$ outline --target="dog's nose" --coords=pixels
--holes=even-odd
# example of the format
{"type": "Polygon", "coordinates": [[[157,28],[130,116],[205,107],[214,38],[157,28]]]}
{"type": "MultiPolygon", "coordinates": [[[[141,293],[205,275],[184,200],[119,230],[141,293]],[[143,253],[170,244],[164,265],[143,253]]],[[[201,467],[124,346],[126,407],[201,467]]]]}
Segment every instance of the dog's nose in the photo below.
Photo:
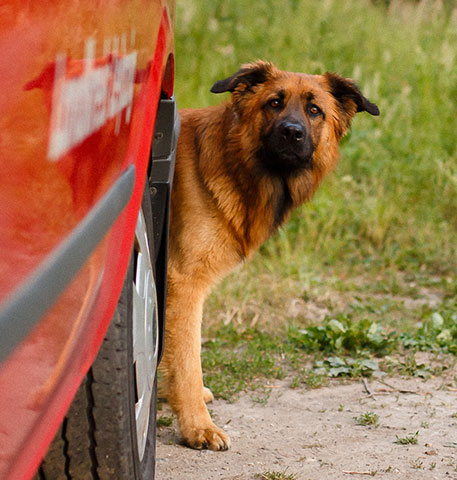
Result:
{"type": "Polygon", "coordinates": [[[289,141],[299,142],[304,140],[305,135],[305,131],[303,126],[298,123],[292,122],[285,122],[281,127],[281,134],[283,138],[289,141]]]}

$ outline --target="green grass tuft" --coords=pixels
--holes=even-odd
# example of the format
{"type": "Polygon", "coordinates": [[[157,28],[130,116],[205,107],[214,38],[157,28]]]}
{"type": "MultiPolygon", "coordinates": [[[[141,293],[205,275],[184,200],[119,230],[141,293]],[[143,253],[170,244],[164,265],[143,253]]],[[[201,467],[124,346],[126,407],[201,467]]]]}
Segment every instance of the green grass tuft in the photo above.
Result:
{"type": "Polygon", "coordinates": [[[363,414],[362,414],[358,417],[354,417],[355,421],[357,425],[368,426],[372,426],[376,427],[379,426],[379,417],[376,413],[372,412],[367,412],[363,414]]]}
{"type": "Polygon", "coordinates": [[[285,471],[280,472],[276,471],[268,471],[261,474],[256,475],[256,477],[260,480],[298,480],[298,477],[294,474],[289,474],[285,471]]]}
{"type": "Polygon", "coordinates": [[[167,427],[172,425],[173,423],[173,416],[162,415],[157,418],[157,426],[160,427],[167,427]]]}
{"type": "Polygon", "coordinates": [[[399,437],[397,434],[395,443],[402,445],[414,445],[418,443],[418,437],[419,433],[417,430],[415,433],[411,433],[407,435],[404,437],[399,437]]]}

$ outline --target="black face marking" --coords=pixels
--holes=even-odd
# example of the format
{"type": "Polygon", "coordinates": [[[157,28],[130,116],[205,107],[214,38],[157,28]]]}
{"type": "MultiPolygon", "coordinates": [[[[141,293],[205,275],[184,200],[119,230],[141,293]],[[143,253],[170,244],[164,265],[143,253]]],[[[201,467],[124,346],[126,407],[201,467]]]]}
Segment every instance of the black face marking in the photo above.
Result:
{"type": "MultiPolygon", "coordinates": [[[[284,177],[301,170],[311,168],[312,164],[312,158],[314,147],[311,136],[308,129],[309,120],[306,119],[305,110],[300,102],[291,108],[286,105],[279,104],[279,97],[274,97],[268,101],[268,113],[265,118],[266,125],[264,133],[261,140],[262,145],[258,153],[258,157],[261,163],[270,173],[284,177]],[[273,104],[270,103],[274,100],[273,104]]],[[[316,115],[320,115],[320,111],[316,115]]]]}
{"type": "Polygon", "coordinates": [[[312,156],[314,149],[310,138],[307,134],[303,147],[298,148],[284,147],[284,141],[278,139],[279,134],[273,134],[263,139],[261,148],[257,151],[257,157],[263,168],[271,174],[285,178],[304,170],[313,168],[312,156]]]}
{"type": "Polygon", "coordinates": [[[280,190],[277,195],[275,199],[276,203],[274,210],[274,215],[273,230],[276,231],[283,222],[287,214],[291,209],[293,204],[292,199],[288,185],[284,178],[281,178],[281,183],[280,190]]]}

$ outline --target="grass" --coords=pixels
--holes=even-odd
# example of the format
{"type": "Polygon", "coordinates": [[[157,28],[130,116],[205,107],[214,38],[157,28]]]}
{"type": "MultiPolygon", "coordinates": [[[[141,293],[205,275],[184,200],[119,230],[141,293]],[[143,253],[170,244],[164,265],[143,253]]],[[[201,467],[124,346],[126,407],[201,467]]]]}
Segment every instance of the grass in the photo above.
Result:
{"type": "Polygon", "coordinates": [[[289,474],[285,471],[280,472],[276,471],[268,471],[263,473],[256,476],[259,480],[298,480],[298,477],[294,474],[289,474]]]}
{"type": "Polygon", "coordinates": [[[283,69],[313,73],[332,71],[355,78],[365,95],[379,106],[382,116],[356,115],[351,133],[343,140],[340,164],[309,203],[295,211],[289,223],[263,247],[253,259],[221,283],[206,303],[203,357],[205,380],[217,395],[230,398],[249,386],[268,392],[268,380],[292,375],[292,386],[320,386],[333,377],[353,377],[393,372],[426,377],[439,373],[433,365],[416,361],[415,352],[447,353],[452,362],[457,352],[457,152],[456,132],[457,64],[457,13],[453,2],[394,0],[388,2],[321,0],[272,2],[205,0],[192,4],[178,4],[176,46],[176,94],[180,107],[200,107],[220,102],[224,98],[208,92],[214,82],[235,72],[240,64],[258,58],[271,60],[283,69]]]}
{"type": "Polygon", "coordinates": [[[377,413],[371,412],[367,412],[360,414],[358,417],[354,417],[355,422],[357,425],[361,425],[365,427],[375,427],[379,426],[379,416],[377,413]]]}
{"type": "Polygon", "coordinates": [[[162,415],[158,417],[156,422],[158,427],[167,427],[172,425],[174,420],[173,416],[162,415]]]}
{"type": "Polygon", "coordinates": [[[417,432],[409,434],[404,437],[400,437],[396,434],[396,439],[394,443],[396,443],[402,445],[416,445],[418,442],[418,437],[419,433],[417,430],[417,432]]]}
{"type": "Polygon", "coordinates": [[[411,468],[416,469],[420,469],[424,468],[424,463],[422,459],[421,458],[417,458],[413,460],[411,460],[410,465],[411,463],[411,468]]]}
{"type": "Polygon", "coordinates": [[[366,412],[354,418],[357,425],[366,426],[371,426],[375,427],[379,426],[379,415],[373,412],[366,412]]]}
{"type": "Polygon", "coordinates": [[[257,392],[256,401],[266,400],[270,393],[269,380],[291,377],[290,384],[292,388],[314,388],[324,385],[332,378],[353,378],[396,374],[426,378],[441,374],[455,363],[455,344],[457,336],[457,329],[452,318],[436,323],[432,315],[407,332],[389,331],[381,325],[367,319],[359,321],[344,317],[337,319],[326,318],[319,323],[302,328],[293,325],[284,327],[276,332],[268,332],[259,327],[241,327],[232,325],[222,325],[203,345],[203,368],[206,384],[216,397],[232,400],[241,392],[249,388],[257,392]],[[425,362],[416,360],[416,354],[421,349],[431,354],[425,362]],[[434,362],[434,356],[440,357],[434,362]]]}

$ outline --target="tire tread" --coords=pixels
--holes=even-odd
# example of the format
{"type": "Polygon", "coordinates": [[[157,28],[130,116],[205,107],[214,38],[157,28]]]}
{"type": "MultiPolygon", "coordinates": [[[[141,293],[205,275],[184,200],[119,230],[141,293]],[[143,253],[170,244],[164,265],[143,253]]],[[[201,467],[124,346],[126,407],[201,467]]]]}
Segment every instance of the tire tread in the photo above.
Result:
{"type": "MultiPolygon", "coordinates": [[[[149,435],[149,449],[142,464],[137,463],[135,421],[131,414],[131,409],[134,404],[134,376],[133,367],[130,363],[132,358],[131,320],[132,304],[133,260],[131,260],[118,304],[110,325],[97,357],[77,392],[72,404],[36,475],[34,480],[119,480],[154,479],[155,461],[155,400],[151,406],[151,419],[149,435]]],[[[148,188],[144,193],[142,205],[148,227],[150,245],[152,249],[152,214],[148,188]]]]}

